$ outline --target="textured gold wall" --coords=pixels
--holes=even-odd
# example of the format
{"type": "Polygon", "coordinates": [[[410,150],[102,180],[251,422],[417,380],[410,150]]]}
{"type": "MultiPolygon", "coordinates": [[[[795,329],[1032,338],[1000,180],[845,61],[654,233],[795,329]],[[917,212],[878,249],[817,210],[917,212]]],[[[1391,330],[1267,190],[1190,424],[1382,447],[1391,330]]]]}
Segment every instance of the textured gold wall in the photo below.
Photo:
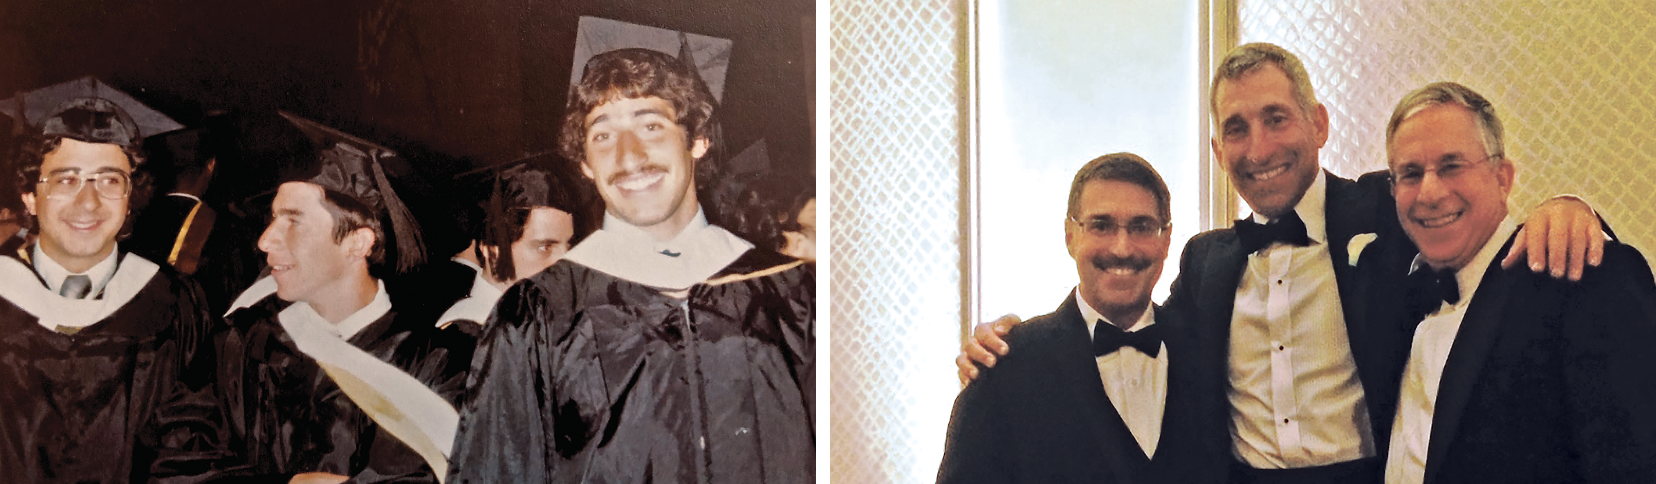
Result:
{"type": "Polygon", "coordinates": [[[1656,250],[1656,85],[1656,69],[1651,62],[1656,43],[1656,2],[1617,0],[1541,1],[1475,0],[1372,2],[1329,2],[1310,0],[1242,1],[1238,10],[1241,42],[1270,41],[1302,55],[1319,97],[1330,108],[1333,135],[1323,153],[1324,166],[1349,177],[1384,167],[1384,125],[1394,104],[1409,90],[1440,79],[1462,83],[1490,98],[1507,127],[1507,151],[1518,167],[1518,185],[1512,200],[1514,210],[1525,212],[1554,193],[1573,193],[1585,196],[1605,215],[1623,241],[1641,249],[1649,259],[1656,250]]]}

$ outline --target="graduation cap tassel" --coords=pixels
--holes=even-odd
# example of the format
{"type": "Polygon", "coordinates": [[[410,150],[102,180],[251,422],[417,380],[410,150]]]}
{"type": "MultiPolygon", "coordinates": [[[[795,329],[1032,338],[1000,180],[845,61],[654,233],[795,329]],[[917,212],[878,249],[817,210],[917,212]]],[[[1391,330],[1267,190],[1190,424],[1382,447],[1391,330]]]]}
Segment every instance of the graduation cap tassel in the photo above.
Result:
{"type": "Polygon", "coordinates": [[[396,248],[397,255],[396,268],[399,274],[408,272],[424,263],[425,258],[423,238],[417,222],[406,206],[395,193],[377,160],[380,153],[370,154],[376,159],[374,163],[368,163],[379,192],[387,195],[382,198],[387,215],[391,222],[393,235],[397,243],[396,248]]]}

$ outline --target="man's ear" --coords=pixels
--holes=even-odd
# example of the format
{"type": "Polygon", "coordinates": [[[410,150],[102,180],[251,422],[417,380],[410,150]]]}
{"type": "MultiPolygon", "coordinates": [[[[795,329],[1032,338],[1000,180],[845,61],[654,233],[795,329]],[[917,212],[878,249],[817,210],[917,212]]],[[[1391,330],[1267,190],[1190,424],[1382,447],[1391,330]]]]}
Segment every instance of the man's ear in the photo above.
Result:
{"type": "Polygon", "coordinates": [[[705,137],[699,137],[693,141],[690,147],[690,153],[693,159],[699,160],[706,155],[711,147],[711,143],[709,139],[705,137]]]}
{"type": "Polygon", "coordinates": [[[587,162],[583,160],[578,163],[583,176],[590,180],[595,180],[595,176],[594,173],[587,162]]]}
{"type": "Polygon", "coordinates": [[[1325,146],[1329,136],[1329,128],[1330,118],[1326,106],[1320,103],[1318,103],[1314,111],[1312,120],[1317,143],[1319,149],[1325,146]]]}
{"type": "Polygon", "coordinates": [[[1509,159],[1503,156],[1500,161],[1499,165],[1496,166],[1496,173],[1498,182],[1502,191],[1503,195],[1510,195],[1512,189],[1515,181],[1515,164],[1509,159]]]}
{"type": "Polygon", "coordinates": [[[376,239],[374,232],[365,226],[354,230],[348,234],[344,241],[350,254],[354,257],[359,257],[366,260],[371,252],[376,239]]]}
{"type": "Polygon", "coordinates": [[[29,215],[38,216],[35,206],[35,194],[29,193],[21,194],[20,196],[29,215]]]}

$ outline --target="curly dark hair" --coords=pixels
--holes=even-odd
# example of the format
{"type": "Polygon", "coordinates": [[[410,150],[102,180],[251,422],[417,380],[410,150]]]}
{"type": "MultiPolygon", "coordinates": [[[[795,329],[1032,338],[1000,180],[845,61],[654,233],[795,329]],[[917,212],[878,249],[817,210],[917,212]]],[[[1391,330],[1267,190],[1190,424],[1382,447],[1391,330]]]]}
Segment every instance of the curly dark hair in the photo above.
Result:
{"type": "MultiPolygon", "coordinates": [[[[611,51],[594,56],[586,63],[580,82],[573,87],[569,95],[559,141],[560,155],[579,164],[585,162],[586,116],[599,105],[619,99],[658,97],[672,104],[676,120],[687,132],[687,148],[698,139],[714,140],[719,126],[714,115],[717,105],[710,90],[691,66],[668,54],[651,49],[631,48],[611,51]]],[[[717,178],[713,163],[697,162],[697,179],[710,180],[717,178]]]]}

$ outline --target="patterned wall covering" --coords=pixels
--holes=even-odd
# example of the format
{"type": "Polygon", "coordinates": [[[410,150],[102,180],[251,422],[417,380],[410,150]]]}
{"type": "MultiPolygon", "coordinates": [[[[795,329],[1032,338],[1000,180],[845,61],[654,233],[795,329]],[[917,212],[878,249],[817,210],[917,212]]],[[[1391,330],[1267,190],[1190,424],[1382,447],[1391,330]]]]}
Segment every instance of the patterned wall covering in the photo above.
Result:
{"type": "Polygon", "coordinates": [[[832,221],[832,287],[830,424],[831,472],[833,482],[933,482],[956,385],[952,360],[958,349],[962,306],[961,170],[964,165],[960,124],[966,84],[958,67],[963,51],[963,0],[842,0],[831,3],[830,56],[832,221]]]}
{"type": "Polygon", "coordinates": [[[1518,167],[1518,183],[1511,203],[1520,214],[1554,193],[1583,194],[1603,213],[1622,238],[1656,261],[1656,165],[1651,158],[1656,148],[1656,68],[1650,61],[1651,46],[1656,44],[1656,2],[1613,0],[1548,1],[1500,0],[1411,0],[1391,2],[1328,2],[1316,0],[1241,0],[1238,11],[1241,42],[1266,41],[1279,44],[1299,54],[1310,72],[1318,97],[1330,108],[1332,136],[1323,152],[1323,165],[1347,177],[1384,167],[1384,125],[1395,103],[1411,89],[1440,79],[1460,82],[1492,99],[1507,128],[1507,151],[1518,167]]]}

